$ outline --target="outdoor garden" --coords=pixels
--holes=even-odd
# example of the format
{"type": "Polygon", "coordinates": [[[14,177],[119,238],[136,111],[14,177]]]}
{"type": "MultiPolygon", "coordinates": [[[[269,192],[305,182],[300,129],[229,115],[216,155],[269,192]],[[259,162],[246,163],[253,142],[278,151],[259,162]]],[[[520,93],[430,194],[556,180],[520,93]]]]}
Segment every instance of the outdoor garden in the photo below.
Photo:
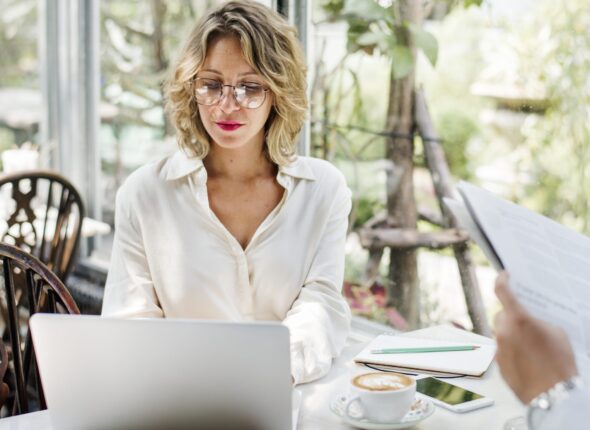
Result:
{"type": "MultiPolygon", "coordinates": [[[[540,1],[469,0],[313,0],[307,43],[310,103],[309,126],[309,155],[330,160],[344,173],[354,196],[350,219],[344,291],[355,314],[402,329],[447,322],[485,333],[498,306],[492,293],[495,273],[477,246],[447,237],[453,226],[440,202],[440,190],[436,187],[443,171],[444,186],[465,180],[554,219],[579,232],[590,234],[590,9],[585,0],[540,1]],[[466,267],[476,275],[476,282],[466,286],[458,267],[466,267]],[[429,154],[441,150],[445,157],[434,164],[429,154]]],[[[101,102],[105,107],[99,134],[100,149],[102,220],[112,225],[116,190],[134,169],[175,150],[174,130],[164,116],[162,81],[193,21],[217,1],[177,0],[124,1],[104,0],[100,2],[100,38],[101,102]]],[[[39,118],[30,112],[41,91],[38,46],[37,0],[0,0],[0,151],[26,147],[38,151],[41,163],[53,148],[39,137],[39,118]],[[21,107],[9,94],[24,94],[21,107]]],[[[99,241],[92,258],[109,260],[110,239],[99,241]]]]}

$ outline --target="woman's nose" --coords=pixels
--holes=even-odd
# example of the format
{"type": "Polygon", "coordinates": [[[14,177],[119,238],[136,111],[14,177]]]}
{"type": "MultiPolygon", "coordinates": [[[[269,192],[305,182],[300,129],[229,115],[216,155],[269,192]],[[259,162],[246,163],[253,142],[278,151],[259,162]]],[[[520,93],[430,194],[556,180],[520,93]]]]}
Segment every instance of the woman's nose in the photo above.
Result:
{"type": "Polygon", "coordinates": [[[225,113],[229,113],[240,109],[240,105],[236,101],[234,90],[231,86],[227,86],[223,88],[223,89],[221,98],[219,102],[219,106],[225,113]]]}

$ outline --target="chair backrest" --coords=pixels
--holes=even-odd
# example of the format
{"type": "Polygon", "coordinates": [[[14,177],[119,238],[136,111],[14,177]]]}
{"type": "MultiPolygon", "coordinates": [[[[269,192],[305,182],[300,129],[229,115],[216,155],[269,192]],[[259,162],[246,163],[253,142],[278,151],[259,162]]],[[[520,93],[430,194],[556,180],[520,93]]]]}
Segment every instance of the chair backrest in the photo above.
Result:
{"type": "Polygon", "coordinates": [[[7,382],[12,383],[11,394],[6,405],[8,412],[3,415],[14,415],[29,412],[31,403],[35,403],[34,409],[45,409],[46,405],[36,363],[28,322],[31,315],[38,312],[80,314],[79,310],[74,300],[64,285],[56,275],[37,258],[14,246],[0,243],[0,282],[0,290],[3,297],[0,301],[5,319],[6,329],[9,339],[9,356],[11,379],[7,382]],[[20,290],[14,288],[17,283],[25,287],[20,290]]]}
{"type": "Polygon", "coordinates": [[[79,241],[84,213],[84,206],[79,193],[69,181],[56,173],[38,170],[39,171],[24,171],[0,176],[0,241],[16,246],[36,256],[64,281],[72,268],[79,241]]]}
{"type": "Polygon", "coordinates": [[[4,342],[0,338],[0,360],[1,358],[0,367],[0,409],[7,400],[10,394],[10,391],[8,385],[4,380],[6,374],[8,369],[8,352],[4,342]]]}

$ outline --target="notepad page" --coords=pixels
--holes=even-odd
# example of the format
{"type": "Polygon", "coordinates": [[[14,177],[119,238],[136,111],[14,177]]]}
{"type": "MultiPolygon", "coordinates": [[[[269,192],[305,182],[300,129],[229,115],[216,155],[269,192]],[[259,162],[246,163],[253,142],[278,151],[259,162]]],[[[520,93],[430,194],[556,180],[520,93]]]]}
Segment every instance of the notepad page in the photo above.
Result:
{"type": "Polygon", "coordinates": [[[412,348],[469,345],[476,343],[463,341],[457,342],[418,338],[412,338],[409,333],[405,335],[379,335],[362,351],[355,358],[356,362],[376,364],[438,372],[475,376],[480,376],[485,372],[493,360],[496,349],[495,345],[486,344],[479,344],[480,348],[475,350],[465,351],[422,353],[386,354],[372,354],[371,351],[376,349],[397,348],[412,348]]]}
{"type": "Polygon", "coordinates": [[[461,342],[466,345],[490,345],[494,346],[496,344],[494,339],[446,324],[443,324],[407,332],[396,333],[398,336],[429,340],[433,340],[455,342],[461,342]]]}

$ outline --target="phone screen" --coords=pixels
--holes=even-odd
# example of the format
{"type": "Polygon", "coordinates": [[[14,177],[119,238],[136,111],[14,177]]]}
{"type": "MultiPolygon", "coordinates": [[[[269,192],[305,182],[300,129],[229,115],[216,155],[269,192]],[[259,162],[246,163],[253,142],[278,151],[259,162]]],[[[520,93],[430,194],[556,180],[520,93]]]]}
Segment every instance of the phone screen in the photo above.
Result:
{"type": "Polygon", "coordinates": [[[430,377],[417,380],[417,391],[423,394],[451,405],[457,405],[482,398],[483,396],[452,384],[430,377]]]}

